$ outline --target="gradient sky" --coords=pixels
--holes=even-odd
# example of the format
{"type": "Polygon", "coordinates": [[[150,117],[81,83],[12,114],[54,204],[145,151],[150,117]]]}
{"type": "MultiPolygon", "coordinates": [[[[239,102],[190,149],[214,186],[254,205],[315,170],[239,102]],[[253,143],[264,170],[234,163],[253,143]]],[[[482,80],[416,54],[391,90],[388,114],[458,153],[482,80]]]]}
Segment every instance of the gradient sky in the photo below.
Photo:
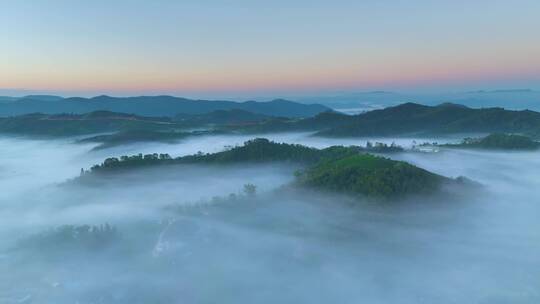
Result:
{"type": "Polygon", "coordinates": [[[171,94],[180,95],[217,94],[228,95],[281,94],[285,92],[365,91],[370,90],[444,91],[454,90],[524,88],[540,89],[540,1],[482,1],[413,1],[358,0],[354,1],[256,1],[156,0],[150,1],[6,0],[0,2],[0,88],[5,92],[21,89],[77,95],[114,94],[171,94]]]}

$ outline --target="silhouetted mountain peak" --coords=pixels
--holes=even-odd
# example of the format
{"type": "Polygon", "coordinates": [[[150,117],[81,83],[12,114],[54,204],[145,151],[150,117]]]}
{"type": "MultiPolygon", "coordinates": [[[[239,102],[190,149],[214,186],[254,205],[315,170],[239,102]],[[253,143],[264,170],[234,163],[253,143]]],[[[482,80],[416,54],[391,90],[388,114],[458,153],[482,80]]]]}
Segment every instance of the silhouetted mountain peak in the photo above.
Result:
{"type": "Polygon", "coordinates": [[[412,102],[407,102],[396,106],[386,108],[386,109],[381,110],[379,111],[394,112],[403,112],[403,113],[428,109],[431,107],[424,105],[412,102]]]}
{"type": "Polygon", "coordinates": [[[89,99],[93,100],[101,100],[111,99],[115,98],[107,95],[99,95],[91,98],[89,99]]]}

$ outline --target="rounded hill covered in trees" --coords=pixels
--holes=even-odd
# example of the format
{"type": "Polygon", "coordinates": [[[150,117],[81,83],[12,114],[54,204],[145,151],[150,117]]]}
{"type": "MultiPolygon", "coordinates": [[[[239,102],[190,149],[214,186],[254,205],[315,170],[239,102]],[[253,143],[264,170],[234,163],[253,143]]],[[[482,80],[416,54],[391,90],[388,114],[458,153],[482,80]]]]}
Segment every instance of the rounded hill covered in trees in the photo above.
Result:
{"type": "Polygon", "coordinates": [[[298,175],[297,185],[314,189],[378,199],[402,198],[410,195],[429,194],[439,191],[445,183],[455,183],[455,180],[436,174],[402,161],[397,161],[382,157],[369,154],[359,154],[324,162],[310,168],[298,175]]]}
{"type": "Polygon", "coordinates": [[[402,161],[397,161],[367,153],[371,151],[369,147],[350,146],[352,147],[334,146],[323,149],[317,149],[296,144],[276,143],[263,138],[258,138],[246,142],[241,146],[237,146],[221,152],[204,154],[200,153],[183,157],[173,158],[166,154],[158,154],[127,156],[123,156],[119,158],[108,158],[101,164],[93,166],[90,171],[83,171],[80,182],[92,177],[99,178],[104,174],[117,173],[122,171],[144,167],[187,164],[194,165],[232,165],[279,162],[296,163],[304,168],[297,176],[295,185],[312,189],[373,198],[399,198],[411,195],[429,194],[438,191],[446,183],[451,184],[457,181],[437,174],[402,161]]]}

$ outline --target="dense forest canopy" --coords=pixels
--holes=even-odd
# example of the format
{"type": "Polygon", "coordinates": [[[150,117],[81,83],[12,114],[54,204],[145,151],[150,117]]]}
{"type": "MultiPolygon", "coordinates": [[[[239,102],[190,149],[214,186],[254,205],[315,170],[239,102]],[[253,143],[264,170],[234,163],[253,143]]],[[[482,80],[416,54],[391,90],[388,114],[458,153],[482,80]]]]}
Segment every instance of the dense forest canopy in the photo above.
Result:
{"type": "Polygon", "coordinates": [[[351,194],[374,198],[397,198],[414,194],[429,194],[439,190],[444,182],[451,182],[451,179],[435,174],[402,161],[396,161],[378,156],[367,154],[358,154],[325,162],[308,169],[299,176],[297,184],[320,190],[329,190],[334,192],[351,194]]]}

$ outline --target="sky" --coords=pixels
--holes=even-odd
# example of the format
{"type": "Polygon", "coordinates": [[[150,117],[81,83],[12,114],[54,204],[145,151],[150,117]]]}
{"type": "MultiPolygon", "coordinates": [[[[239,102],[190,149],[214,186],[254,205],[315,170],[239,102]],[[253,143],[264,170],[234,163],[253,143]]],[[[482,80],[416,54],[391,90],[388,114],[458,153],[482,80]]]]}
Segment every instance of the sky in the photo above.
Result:
{"type": "Polygon", "coordinates": [[[109,94],[116,95],[165,94],[189,96],[251,96],[260,95],[277,96],[281,94],[385,90],[420,92],[527,88],[540,90],[540,0],[490,1],[426,1],[344,0],[326,1],[310,0],[236,1],[214,0],[155,1],[6,0],[0,2],[0,93],[13,94],[29,92],[54,93],[66,95],[88,95],[109,94]]]}

